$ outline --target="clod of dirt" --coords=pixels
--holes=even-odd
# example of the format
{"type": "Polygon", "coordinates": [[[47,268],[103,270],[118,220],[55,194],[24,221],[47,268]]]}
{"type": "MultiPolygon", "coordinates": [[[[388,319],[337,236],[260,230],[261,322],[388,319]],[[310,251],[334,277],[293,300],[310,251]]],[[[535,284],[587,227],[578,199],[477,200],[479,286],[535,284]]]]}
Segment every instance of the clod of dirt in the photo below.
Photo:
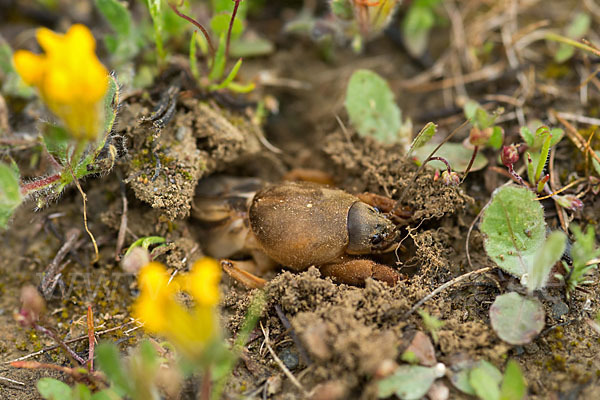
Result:
{"type": "Polygon", "coordinates": [[[348,138],[341,132],[337,131],[326,137],[324,151],[330,158],[336,171],[334,175],[341,183],[342,187],[351,192],[360,192],[365,191],[384,194],[389,197],[398,198],[401,194],[404,199],[403,203],[409,207],[413,214],[413,218],[416,222],[431,218],[440,218],[462,210],[474,200],[459,188],[447,186],[440,181],[434,181],[431,173],[426,170],[420,174],[415,183],[411,184],[417,167],[413,162],[404,157],[404,151],[400,145],[385,146],[369,137],[361,137],[355,136],[348,138]]]}
{"type": "Polygon", "coordinates": [[[260,149],[258,127],[250,122],[247,116],[235,114],[195,99],[183,99],[171,121],[159,132],[152,124],[139,122],[141,117],[151,113],[139,103],[131,103],[124,106],[118,121],[117,133],[125,135],[131,144],[129,151],[129,161],[125,162],[126,180],[132,187],[137,198],[160,210],[168,220],[188,217],[192,198],[197,183],[200,178],[241,160],[245,157],[257,153],[260,149]],[[155,156],[159,158],[160,168],[158,168],[155,156]]]}

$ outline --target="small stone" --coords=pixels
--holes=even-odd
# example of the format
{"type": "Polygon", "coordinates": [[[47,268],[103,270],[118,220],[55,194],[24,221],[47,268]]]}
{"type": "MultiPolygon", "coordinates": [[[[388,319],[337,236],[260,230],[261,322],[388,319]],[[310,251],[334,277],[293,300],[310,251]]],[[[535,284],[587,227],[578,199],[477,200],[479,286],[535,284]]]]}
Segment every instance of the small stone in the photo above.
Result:
{"type": "Polygon", "coordinates": [[[289,370],[292,370],[298,367],[299,363],[299,358],[295,351],[291,350],[291,348],[284,348],[278,355],[281,360],[284,364],[289,370]]]}
{"type": "Polygon", "coordinates": [[[558,319],[565,315],[569,312],[569,308],[567,304],[561,301],[552,306],[552,312],[553,318],[558,319]]]}
{"type": "Polygon", "coordinates": [[[424,333],[420,331],[416,331],[408,347],[404,353],[412,353],[420,365],[427,366],[431,367],[436,365],[436,361],[435,352],[434,348],[428,336],[424,333]]]}

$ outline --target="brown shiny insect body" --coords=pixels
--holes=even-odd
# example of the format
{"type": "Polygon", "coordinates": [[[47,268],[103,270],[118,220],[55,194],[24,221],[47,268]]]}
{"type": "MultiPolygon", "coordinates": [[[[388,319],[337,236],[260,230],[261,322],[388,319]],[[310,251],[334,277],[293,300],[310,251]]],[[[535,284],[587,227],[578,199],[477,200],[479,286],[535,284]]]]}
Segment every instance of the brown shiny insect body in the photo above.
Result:
{"type": "Polygon", "coordinates": [[[251,265],[251,272],[260,274],[276,263],[297,271],[302,271],[313,265],[318,267],[323,275],[330,276],[339,282],[358,285],[363,284],[366,278],[371,277],[394,285],[400,276],[394,269],[360,257],[394,250],[398,235],[397,226],[382,213],[356,196],[335,188],[304,182],[289,182],[264,186],[259,180],[238,178],[211,178],[200,183],[193,209],[194,214],[204,228],[203,237],[204,250],[208,255],[223,259],[248,254],[253,257],[254,263],[223,260],[222,264],[226,271],[249,286],[260,286],[263,281],[244,271],[251,265]]]}

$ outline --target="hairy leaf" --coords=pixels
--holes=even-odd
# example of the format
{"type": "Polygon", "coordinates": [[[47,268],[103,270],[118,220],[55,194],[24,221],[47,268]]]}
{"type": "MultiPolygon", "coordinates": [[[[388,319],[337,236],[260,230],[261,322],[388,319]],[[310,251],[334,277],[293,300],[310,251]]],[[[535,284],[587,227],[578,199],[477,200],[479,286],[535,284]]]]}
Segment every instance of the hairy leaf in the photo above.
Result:
{"type": "Polygon", "coordinates": [[[487,254],[501,269],[520,278],[527,273],[536,253],[545,241],[546,229],[542,207],[536,199],[535,194],[526,188],[511,185],[502,187],[496,190],[492,196],[492,200],[484,212],[480,229],[486,236],[484,246],[487,254]]]}
{"type": "Polygon", "coordinates": [[[515,292],[511,292],[497,297],[490,309],[490,318],[492,327],[496,333],[500,338],[508,343],[516,345],[524,344],[528,343],[540,333],[544,326],[545,313],[542,304],[536,299],[522,296],[515,292]]]}

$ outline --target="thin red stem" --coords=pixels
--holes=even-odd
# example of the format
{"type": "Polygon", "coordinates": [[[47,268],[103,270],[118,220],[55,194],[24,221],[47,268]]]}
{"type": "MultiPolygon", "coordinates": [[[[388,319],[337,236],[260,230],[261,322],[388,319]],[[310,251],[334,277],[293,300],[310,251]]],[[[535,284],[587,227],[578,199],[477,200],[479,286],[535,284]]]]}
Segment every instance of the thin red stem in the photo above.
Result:
{"type": "Polygon", "coordinates": [[[233,0],[235,4],[233,9],[231,18],[229,24],[227,36],[226,47],[225,57],[228,58],[230,45],[231,34],[233,26],[234,21],[238,10],[238,8],[242,0],[233,0]]]}
{"type": "Polygon", "coordinates": [[[463,183],[471,169],[475,159],[478,152],[478,147],[480,146],[475,146],[473,151],[472,156],[466,169],[464,173],[464,175],[462,181],[463,183]]]}
{"type": "Polygon", "coordinates": [[[450,164],[445,158],[437,156],[433,157],[430,157],[428,161],[439,161],[443,162],[446,166],[447,168],[447,172],[450,173],[452,172],[452,169],[450,164]]]}
{"type": "Polygon", "coordinates": [[[47,177],[41,178],[37,180],[23,184],[20,189],[21,195],[27,195],[29,192],[41,189],[48,186],[57,181],[61,178],[61,174],[56,174],[47,177]]]}
{"type": "Polygon", "coordinates": [[[197,21],[187,15],[182,13],[177,9],[177,5],[169,1],[168,3],[172,10],[180,17],[186,20],[191,23],[199,29],[203,34],[208,43],[210,50],[212,59],[214,60],[215,54],[215,49],[213,45],[212,41],[208,33],[204,27],[197,21]]]}

